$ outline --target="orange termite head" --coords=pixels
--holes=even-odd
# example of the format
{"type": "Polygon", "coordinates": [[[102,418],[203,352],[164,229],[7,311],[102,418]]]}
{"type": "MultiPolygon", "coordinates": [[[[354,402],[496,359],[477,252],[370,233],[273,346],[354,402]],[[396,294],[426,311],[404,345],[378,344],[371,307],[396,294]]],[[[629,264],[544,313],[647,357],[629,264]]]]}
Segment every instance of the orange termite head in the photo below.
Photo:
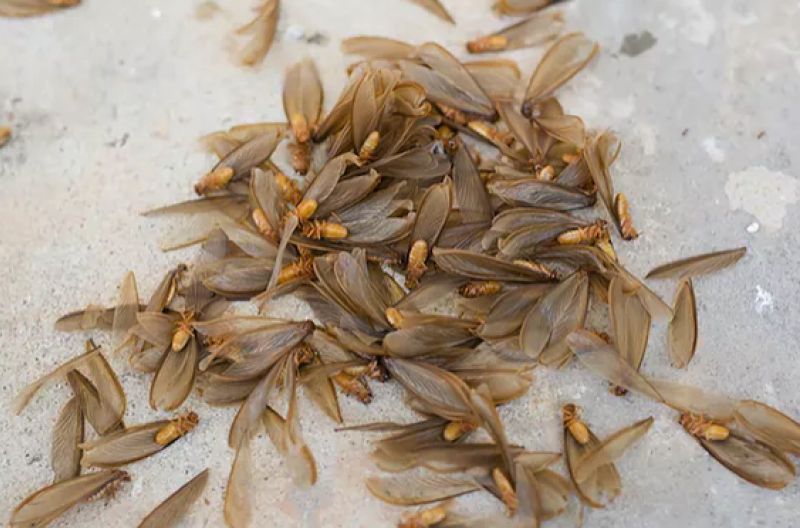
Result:
{"type": "Polygon", "coordinates": [[[467,42],[467,48],[470,53],[479,53],[505,50],[508,45],[508,38],[502,35],[491,35],[483,37],[467,42]]]}
{"type": "Polygon", "coordinates": [[[590,435],[587,427],[580,419],[580,408],[573,404],[567,404],[562,407],[562,419],[564,427],[568,430],[571,435],[579,444],[584,445],[590,441],[590,435]]]}

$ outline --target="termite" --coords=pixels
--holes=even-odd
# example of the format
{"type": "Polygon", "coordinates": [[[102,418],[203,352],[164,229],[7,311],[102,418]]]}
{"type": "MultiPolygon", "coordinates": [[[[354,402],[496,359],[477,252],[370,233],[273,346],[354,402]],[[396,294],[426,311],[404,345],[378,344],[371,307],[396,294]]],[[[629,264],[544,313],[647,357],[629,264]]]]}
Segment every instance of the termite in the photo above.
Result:
{"type": "Polygon", "coordinates": [[[580,419],[580,408],[573,404],[567,404],[562,407],[562,418],[564,427],[567,428],[570,434],[579,444],[584,445],[589,442],[590,436],[587,426],[580,419]]]}
{"type": "Polygon", "coordinates": [[[255,226],[262,235],[268,240],[277,241],[278,235],[272,227],[264,211],[260,207],[256,207],[251,213],[251,217],[255,226]]]}
{"type": "Polygon", "coordinates": [[[377,130],[370,132],[364,141],[358,154],[359,161],[365,162],[370,160],[378,147],[380,140],[380,134],[377,130]]]}
{"type": "Polygon", "coordinates": [[[398,525],[398,528],[430,528],[440,523],[445,520],[447,516],[449,503],[443,503],[405,516],[398,525]]]}
{"type": "Polygon", "coordinates": [[[281,171],[275,171],[274,175],[276,183],[284,199],[296,206],[302,199],[302,194],[294,181],[281,171]]]}
{"type": "Polygon", "coordinates": [[[687,432],[697,437],[710,441],[720,441],[725,440],[729,437],[730,433],[729,429],[723,425],[715,423],[711,420],[700,415],[696,415],[689,413],[683,413],[680,417],[679,422],[687,432]]]}
{"type": "Polygon", "coordinates": [[[200,195],[221,190],[226,187],[233,177],[234,175],[234,170],[230,167],[219,167],[206,174],[195,186],[195,192],[200,195]]]}
{"type": "Polygon", "coordinates": [[[479,135],[494,143],[501,143],[505,145],[510,145],[513,141],[513,136],[508,133],[502,132],[490,124],[484,121],[470,121],[467,126],[473,131],[479,135]]]}
{"type": "Polygon", "coordinates": [[[501,51],[505,50],[508,45],[508,38],[503,35],[491,35],[483,37],[467,42],[467,48],[470,53],[481,53],[486,52],[501,51]]]}
{"type": "Polygon", "coordinates": [[[372,400],[372,391],[364,379],[360,376],[352,376],[344,372],[340,372],[332,377],[333,380],[346,395],[354,397],[365,404],[369,404],[372,400]]]}
{"type": "Polygon", "coordinates": [[[313,257],[309,256],[301,256],[298,260],[283,267],[280,272],[277,281],[278,285],[303,277],[314,277],[313,257]]]}
{"type": "Polygon", "coordinates": [[[173,442],[179,438],[185,435],[195,428],[199,421],[198,415],[193,412],[189,412],[172,420],[166,425],[157,431],[154,439],[157,444],[165,446],[173,442]]]}
{"type": "Polygon", "coordinates": [[[416,287],[420,279],[427,269],[426,262],[429,250],[428,243],[424,240],[420,239],[415,241],[412,245],[409,251],[405,285],[409,288],[416,287]]]}
{"type": "Polygon", "coordinates": [[[178,352],[184,348],[193,334],[193,329],[191,325],[194,315],[194,314],[190,312],[182,315],[182,319],[177,324],[172,336],[171,347],[174,352],[178,352]]]}
{"type": "Polygon", "coordinates": [[[302,227],[302,234],[308,238],[318,240],[323,238],[328,239],[342,239],[348,237],[348,229],[343,225],[325,220],[314,220],[309,222],[304,223],[302,227]]]}
{"type": "Polygon", "coordinates": [[[458,289],[458,293],[463,297],[470,298],[492,295],[499,292],[502,288],[502,284],[498,281],[487,280],[489,281],[471,281],[465,284],[458,289]]]}
{"type": "Polygon", "coordinates": [[[517,495],[510,481],[504,472],[499,467],[495,467],[492,472],[492,477],[496,486],[497,486],[502,501],[507,507],[509,516],[513,516],[518,508],[519,504],[517,495]]]}
{"type": "Polygon", "coordinates": [[[466,125],[468,121],[467,116],[461,111],[455,108],[439,103],[437,103],[438,106],[443,115],[447,118],[459,125],[466,125]]]}
{"type": "Polygon", "coordinates": [[[600,220],[588,226],[580,227],[572,229],[560,234],[557,238],[557,242],[562,245],[566,245],[589,244],[594,243],[606,236],[606,227],[604,221],[600,220]]]}
{"type": "Polygon", "coordinates": [[[448,422],[446,426],[444,427],[442,436],[445,441],[450,442],[454,442],[456,441],[466,434],[477,429],[477,425],[471,422],[458,420],[459,421],[454,421],[448,422]]]}
{"type": "Polygon", "coordinates": [[[638,234],[637,230],[633,227],[632,220],[629,209],[629,204],[627,198],[624,193],[618,193],[614,201],[614,208],[620,224],[620,230],[624,239],[627,240],[631,240],[637,238],[638,234]]]}

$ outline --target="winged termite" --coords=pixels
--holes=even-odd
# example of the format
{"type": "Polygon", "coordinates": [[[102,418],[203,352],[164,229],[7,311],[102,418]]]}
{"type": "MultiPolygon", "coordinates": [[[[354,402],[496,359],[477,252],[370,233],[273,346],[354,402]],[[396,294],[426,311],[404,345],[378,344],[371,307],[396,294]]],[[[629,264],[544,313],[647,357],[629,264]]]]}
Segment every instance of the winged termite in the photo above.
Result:
{"type": "Polygon", "coordinates": [[[399,505],[411,505],[431,503],[480,490],[481,486],[471,477],[466,475],[462,476],[430,475],[405,474],[388,477],[369,477],[366,482],[367,487],[373,495],[386,502],[399,505]]]}
{"type": "Polygon", "coordinates": [[[663,398],[653,386],[621,357],[614,348],[599,336],[587,330],[580,329],[571,332],[567,337],[566,342],[578,359],[589,369],[616,385],[645,395],[656,401],[662,402],[663,398]]]}
{"type": "Polygon", "coordinates": [[[251,21],[237,30],[237,34],[248,34],[252,35],[247,43],[239,53],[243,64],[252,66],[262,61],[271,48],[279,18],[279,0],[262,0],[255,9],[256,15],[251,21]]]}
{"type": "Polygon", "coordinates": [[[131,427],[125,429],[82,444],[83,454],[81,465],[85,467],[118,467],[150,456],[158,452],[189,432],[196,426],[198,419],[196,413],[190,412],[170,420],[161,420],[131,427]]]}
{"type": "Polygon", "coordinates": [[[9,17],[27,17],[38,16],[68,8],[73,7],[79,4],[81,0],[3,0],[0,4],[0,16],[9,17]]]}
{"type": "Polygon", "coordinates": [[[51,465],[54,474],[53,481],[57,482],[77,477],[80,473],[80,464],[81,452],[79,445],[84,441],[84,418],[78,398],[73,396],[61,410],[53,430],[51,449],[51,465]]]}
{"type": "Polygon", "coordinates": [[[422,275],[427,270],[426,261],[428,257],[429,249],[433,247],[446,221],[451,209],[451,188],[449,180],[445,179],[443,182],[432,186],[427,189],[421,198],[415,223],[411,233],[411,238],[406,275],[406,287],[413,287],[417,285],[422,275]]]}
{"type": "Polygon", "coordinates": [[[139,525],[139,528],[166,528],[174,526],[178,524],[183,516],[187,513],[192,504],[199,498],[205,488],[208,481],[209,471],[210,470],[206,469],[194,477],[169,496],[150,513],[145,517],[139,525]]]}
{"type": "Polygon", "coordinates": [[[796,473],[794,466],[788,458],[779,451],[768,445],[736,433],[731,432],[725,427],[695,416],[682,415],[680,422],[689,434],[693,435],[707,452],[728,469],[745,480],[755,485],[770,489],[781,489],[793,481],[796,473]]]}
{"type": "Polygon", "coordinates": [[[523,264],[514,263],[491,256],[458,249],[452,249],[434,248],[433,253],[437,266],[447,273],[478,280],[493,280],[513,282],[547,282],[552,279],[552,275],[541,268],[537,269],[523,264]]]}
{"type": "Polygon", "coordinates": [[[284,109],[296,140],[301,143],[308,142],[319,118],[322,105],[322,87],[314,64],[310,59],[306,59],[289,67],[284,84],[283,101],[284,109]]]}
{"type": "Polygon", "coordinates": [[[536,46],[557,37],[563,26],[563,15],[559,12],[549,12],[536,15],[507,27],[497,32],[467,42],[467,50],[471,53],[480,53],[504,51],[536,46]]]}
{"type": "Polygon", "coordinates": [[[115,470],[104,470],[61,481],[43,488],[24,499],[13,511],[9,522],[12,527],[33,526],[45,526],[79,503],[86,501],[103,491],[121,482],[130,481],[130,476],[125,471],[115,470]]]}
{"type": "Polygon", "coordinates": [[[673,308],[673,316],[669,323],[668,334],[669,353],[673,365],[679,368],[685,368],[691,360],[694,355],[697,343],[697,316],[694,292],[691,279],[683,279],[678,287],[673,308]]]}
{"type": "Polygon", "coordinates": [[[534,114],[534,107],[540,102],[550,96],[560,87],[582,70],[592,60],[599,50],[599,46],[587,38],[581,33],[570,33],[559,38],[545,53],[533,74],[525,94],[522,110],[526,115],[534,114]]]}
{"type": "Polygon", "coordinates": [[[734,414],[737,423],[743,427],[750,434],[760,441],[782,451],[788,452],[796,455],[800,454],[800,424],[795,420],[775,409],[763,403],[752,400],[746,400],[736,403],[734,414]]]}
{"type": "Polygon", "coordinates": [[[233,181],[250,174],[251,169],[257,167],[271,156],[281,137],[281,132],[272,130],[255,137],[249,141],[242,144],[224,157],[213,167],[211,171],[201,178],[195,186],[197,194],[203,195],[220,191],[224,189],[233,181]]]}
{"type": "Polygon", "coordinates": [[[570,357],[569,347],[565,341],[570,332],[582,327],[586,314],[588,299],[588,276],[583,272],[579,272],[565,280],[540,298],[525,318],[520,331],[520,346],[531,359],[537,359],[542,363],[548,365],[563,365],[570,357]]]}
{"type": "Polygon", "coordinates": [[[429,67],[410,61],[400,61],[400,67],[406,77],[424,87],[427,94],[428,99],[438,104],[453,108],[466,114],[491,120],[495,117],[495,111],[491,101],[461,63],[446,50],[437,44],[433,43],[425,43],[417,49],[417,57],[429,67]]]}
{"type": "Polygon", "coordinates": [[[646,278],[652,278],[657,279],[670,278],[683,279],[711,273],[733,265],[745,255],[746,251],[745,247],[721,251],[712,253],[694,256],[672,262],[656,267],[646,274],[646,278]]]}
{"type": "Polygon", "coordinates": [[[506,203],[514,207],[541,207],[565,211],[588,207],[594,204],[594,196],[573,188],[565,187],[556,183],[548,182],[534,179],[516,180],[499,179],[495,178],[489,181],[487,185],[489,192],[497,196],[506,203]]]}
{"type": "Polygon", "coordinates": [[[580,418],[580,408],[573,404],[567,404],[562,407],[563,425],[572,437],[578,444],[583,445],[587,444],[590,439],[590,433],[585,423],[580,418]]]}

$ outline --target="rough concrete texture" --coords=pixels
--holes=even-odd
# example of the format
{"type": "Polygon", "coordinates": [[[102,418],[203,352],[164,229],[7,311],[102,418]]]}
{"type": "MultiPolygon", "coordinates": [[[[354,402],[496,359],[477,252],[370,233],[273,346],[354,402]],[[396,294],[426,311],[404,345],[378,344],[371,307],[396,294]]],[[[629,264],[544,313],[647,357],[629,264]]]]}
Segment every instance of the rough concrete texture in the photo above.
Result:
{"type": "MultiPolygon", "coordinates": [[[[10,400],[27,383],[82,350],[83,335],[60,335],[51,328],[58,315],[89,302],[111,303],[125,270],[135,270],[142,294],[149,292],[169,266],[192,257],[193,250],[164,255],[155,243],[169,231],[169,222],[140,217],[141,210],[191,197],[191,184],[213,161],[197,147],[197,136],[241,122],[283,119],[280,97],[283,70],[304,55],[318,61],[330,104],[344,80],[345,59],[337,49],[343,36],[377,34],[419,42],[435,38],[463,56],[464,40],[509,23],[490,14],[490,0],[444,0],[459,24],[449,27],[409,2],[398,0],[285,0],[275,46],[263,65],[247,71],[232,60],[232,29],[247,18],[250,1],[228,1],[211,17],[198,17],[199,0],[143,0],[135,2],[87,0],[77,9],[38,19],[0,21],[0,121],[13,125],[15,137],[0,153],[0,260],[2,267],[0,318],[0,510],[5,516],[23,497],[49,481],[49,432],[68,393],[63,384],[45,389],[21,416],[12,416],[10,400]]],[[[670,258],[746,244],[749,253],[735,268],[695,281],[701,329],[697,356],[686,372],[670,368],[664,352],[664,323],[656,324],[644,368],[647,373],[763,401],[800,416],[796,341],[800,331],[796,270],[800,151],[795,134],[800,124],[800,6],[797,1],[751,2],[746,0],[576,1],[563,4],[569,28],[584,31],[604,47],[596,62],[559,94],[567,111],[583,116],[589,126],[617,130],[625,145],[615,169],[616,186],[629,194],[641,239],[617,245],[622,260],[638,274],[670,258]]],[[[648,436],[619,463],[624,492],[608,509],[587,512],[588,527],[796,526],[800,515],[800,482],[776,492],[752,487],[721,467],[681,430],[672,411],[634,396],[613,398],[604,384],[574,364],[559,372],[538,369],[531,394],[501,409],[511,440],[533,449],[560,450],[559,405],[570,399],[585,407],[587,420],[601,436],[651,414],[656,421],[648,436]]],[[[366,493],[363,478],[376,472],[367,459],[368,435],[333,432],[333,424],[302,399],[302,424],[319,466],[319,483],[309,491],[295,490],[266,438],[255,441],[255,526],[390,527],[402,510],[384,505],[366,493]]],[[[210,485],[185,522],[186,526],[221,526],[223,490],[232,457],[224,439],[235,409],[210,409],[194,396],[188,404],[202,416],[197,430],[162,453],[129,467],[134,480],[113,499],[82,505],[61,518],[54,526],[131,526],[174,489],[205,467],[211,467],[210,485]]],[[[412,418],[399,402],[400,390],[389,384],[376,388],[375,402],[368,407],[342,398],[347,423],[412,418]]],[[[112,358],[129,398],[127,421],[132,424],[159,417],[146,404],[148,378],[131,371],[122,358],[112,358]]],[[[500,511],[496,502],[476,495],[457,501],[461,511],[500,511]]],[[[307,307],[288,299],[276,305],[276,313],[305,318],[307,307]]],[[[542,53],[537,49],[512,53],[528,73],[542,53]]],[[[670,300],[673,284],[662,280],[651,285],[670,300]]]]}

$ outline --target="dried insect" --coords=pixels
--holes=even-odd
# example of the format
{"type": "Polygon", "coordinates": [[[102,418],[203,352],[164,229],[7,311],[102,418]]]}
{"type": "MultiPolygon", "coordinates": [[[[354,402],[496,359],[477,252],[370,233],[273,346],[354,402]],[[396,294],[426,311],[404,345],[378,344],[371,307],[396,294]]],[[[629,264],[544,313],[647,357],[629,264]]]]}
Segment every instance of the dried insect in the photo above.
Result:
{"type": "Polygon", "coordinates": [[[585,423],[580,420],[580,408],[573,404],[567,404],[562,407],[563,423],[564,426],[579,444],[584,445],[589,442],[590,436],[588,429],[585,423]]]}
{"type": "Polygon", "coordinates": [[[444,427],[442,434],[443,439],[449,442],[454,442],[460,439],[465,435],[473,431],[477,428],[477,425],[468,421],[451,421],[444,427]]]}
{"type": "Polygon", "coordinates": [[[397,528],[430,528],[444,521],[447,517],[451,502],[447,501],[435,506],[421,510],[413,514],[404,515],[397,528]]]}
{"type": "Polygon", "coordinates": [[[471,281],[465,284],[458,289],[459,294],[467,298],[472,298],[484,296],[491,296],[501,291],[503,286],[499,281],[490,281],[471,281]]]}
{"type": "Polygon", "coordinates": [[[155,442],[160,445],[165,446],[173,442],[177,439],[183,436],[195,428],[199,420],[197,414],[193,412],[189,412],[172,420],[158,431],[155,436],[155,442]]]}
{"type": "Polygon", "coordinates": [[[599,220],[589,226],[575,228],[560,234],[557,238],[557,242],[563,245],[586,244],[591,244],[608,237],[608,235],[604,221],[599,220]]]}
{"type": "Polygon", "coordinates": [[[467,43],[467,50],[471,53],[478,53],[495,52],[536,46],[557,37],[563,26],[563,16],[558,12],[534,15],[528,19],[514,24],[495,33],[475,39],[467,43]]]}
{"type": "Polygon", "coordinates": [[[343,371],[333,376],[333,380],[346,395],[353,397],[366,405],[372,402],[373,394],[369,386],[363,376],[355,376],[343,371]]]}
{"type": "Polygon", "coordinates": [[[679,422],[689,434],[710,441],[719,441],[727,439],[730,435],[730,430],[725,426],[714,422],[700,415],[695,415],[688,413],[684,413],[680,415],[679,422]]]}
{"type": "Polygon", "coordinates": [[[618,193],[614,199],[614,210],[619,221],[620,228],[622,235],[625,240],[631,240],[638,237],[638,233],[632,224],[632,218],[629,209],[628,199],[624,193],[618,193]]]}

